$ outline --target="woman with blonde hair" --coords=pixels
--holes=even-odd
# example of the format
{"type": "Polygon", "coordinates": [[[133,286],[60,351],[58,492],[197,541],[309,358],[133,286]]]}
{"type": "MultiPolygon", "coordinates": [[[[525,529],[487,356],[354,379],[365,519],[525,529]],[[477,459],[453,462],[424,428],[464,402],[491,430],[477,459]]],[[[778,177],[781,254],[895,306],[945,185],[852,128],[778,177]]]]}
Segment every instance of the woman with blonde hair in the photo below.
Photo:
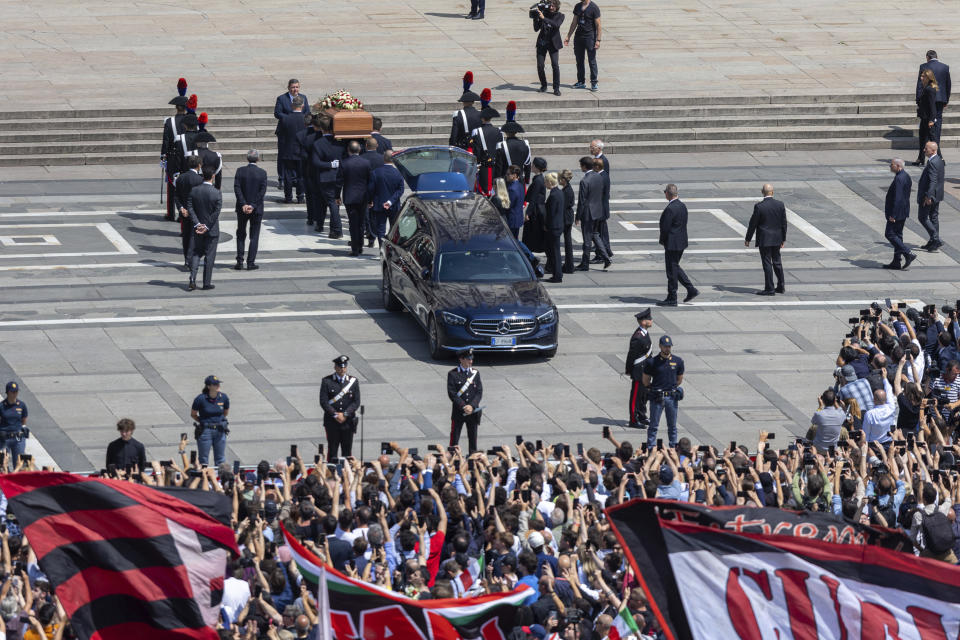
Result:
{"type": "Polygon", "coordinates": [[[917,114],[919,118],[919,156],[913,166],[923,166],[925,162],[924,150],[927,142],[933,141],[939,145],[940,139],[940,128],[941,124],[937,117],[936,99],[939,87],[932,69],[925,69],[921,75],[922,88],[918,105],[917,114]]]}

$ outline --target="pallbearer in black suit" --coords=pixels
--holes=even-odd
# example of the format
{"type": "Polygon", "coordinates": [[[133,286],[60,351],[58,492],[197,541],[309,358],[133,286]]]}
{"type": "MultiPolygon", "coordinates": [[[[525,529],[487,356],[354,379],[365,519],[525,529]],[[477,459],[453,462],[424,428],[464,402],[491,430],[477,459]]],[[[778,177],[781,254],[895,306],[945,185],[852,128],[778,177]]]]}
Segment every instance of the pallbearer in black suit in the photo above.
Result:
{"type": "Polygon", "coordinates": [[[201,164],[202,168],[210,167],[214,173],[214,185],[219,191],[222,186],[222,173],[223,165],[221,153],[209,149],[208,145],[212,142],[216,142],[216,138],[210,133],[206,131],[199,131],[195,137],[195,141],[197,154],[201,159],[201,164]]]}
{"type": "Polygon", "coordinates": [[[667,298],[657,303],[658,306],[677,306],[677,297],[678,281],[686,288],[687,292],[684,302],[688,302],[694,299],[699,293],[680,265],[681,256],[688,245],[687,223],[688,219],[688,212],[686,206],[679,199],[677,186],[673,184],[668,184],[663,192],[669,203],[662,213],[659,222],[659,243],[664,247],[665,267],[667,279],[667,298]]]}
{"type": "Polygon", "coordinates": [[[451,420],[450,446],[455,446],[459,444],[462,428],[466,424],[468,437],[469,453],[477,451],[477,437],[482,409],[481,403],[483,390],[479,372],[472,367],[474,358],[473,349],[467,349],[459,353],[459,366],[449,371],[447,378],[447,393],[453,404],[451,420]]]}
{"type": "Polygon", "coordinates": [[[348,155],[343,161],[341,166],[342,180],[342,191],[340,197],[347,210],[350,239],[350,255],[355,257],[360,255],[363,250],[364,223],[370,200],[368,190],[369,177],[372,172],[370,162],[360,156],[361,150],[361,144],[355,140],[348,144],[348,155]]]}
{"type": "Polygon", "coordinates": [[[203,179],[201,171],[201,160],[199,156],[191,156],[186,159],[187,164],[185,169],[175,179],[175,198],[177,211],[179,216],[180,228],[185,267],[189,270],[192,240],[194,234],[187,206],[188,198],[193,188],[203,183],[203,179]]]}
{"type": "Polygon", "coordinates": [[[496,159],[496,151],[503,138],[502,134],[499,128],[491,124],[492,119],[499,117],[500,113],[493,108],[488,106],[481,110],[480,114],[482,125],[473,130],[470,144],[478,161],[477,192],[488,197],[492,195],[494,184],[494,174],[496,159]]]}
{"type": "Polygon", "coordinates": [[[187,99],[185,93],[187,86],[185,79],[180,78],[178,85],[179,95],[171,100],[169,104],[174,106],[176,110],[175,115],[169,117],[164,120],[161,153],[161,160],[164,164],[167,202],[166,219],[171,220],[176,220],[176,210],[174,180],[176,176],[183,168],[177,166],[177,157],[175,144],[178,136],[184,132],[183,119],[186,114],[187,99]]]}
{"type": "Polygon", "coordinates": [[[382,119],[378,117],[372,117],[372,128],[371,137],[377,141],[377,145],[376,149],[382,157],[383,152],[393,149],[391,141],[381,133],[382,125],[382,119]]]}
{"type": "Polygon", "coordinates": [[[193,231],[189,289],[193,290],[197,287],[195,282],[201,256],[204,258],[203,289],[210,290],[215,288],[211,281],[219,236],[219,221],[222,205],[222,193],[212,184],[215,176],[212,166],[202,167],[204,183],[191,190],[186,203],[193,231]]]}
{"type": "Polygon", "coordinates": [[[451,131],[448,143],[451,146],[456,146],[470,151],[470,135],[473,130],[481,126],[480,113],[474,108],[473,103],[480,101],[480,97],[469,89],[473,82],[473,72],[467,71],[463,78],[463,92],[458,101],[463,105],[461,109],[453,114],[451,131]]]}
{"type": "MultiPolygon", "coordinates": [[[[378,138],[373,135],[365,141],[365,151],[359,156],[370,164],[371,172],[384,165],[383,152],[377,152],[380,145],[378,138]]],[[[366,247],[372,247],[376,236],[373,211],[372,207],[368,206],[365,212],[364,227],[367,243],[366,247]]],[[[374,118],[375,127],[378,119],[374,118]]],[[[390,144],[388,140],[386,144],[390,144]]]]}
{"type": "Polygon", "coordinates": [[[639,325],[631,337],[628,352],[625,363],[625,373],[631,377],[631,389],[629,401],[629,426],[633,428],[644,428],[650,424],[647,415],[647,398],[646,387],[642,384],[643,370],[645,364],[651,353],[652,342],[648,331],[652,326],[652,313],[649,307],[634,315],[639,325]]]}
{"type": "Polygon", "coordinates": [[[319,209],[316,213],[316,231],[322,232],[328,212],[330,217],[330,230],[328,238],[337,239],[342,238],[342,226],[339,211],[339,194],[342,187],[342,175],[340,171],[340,163],[344,156],[344,146],[334,138],[332,130],[332,118],[325,114],[317,118],[321,133],[313,144],[310,156],[312,169],[319,196],[319,209]]]}
{"type": "Polygon", "coordinates": [[[319,400],[323,413],[323,425],[326,433],[328,462],[334,462],[338,456],[347,457],[351,455],[353,437],[356,432],[358,420],[357,415],[361,404],[359,383],[357,379],[347,374],[348,356],[342,355],[333,360],[334,366],[334,373],[323,378],[319,394],[319,400]]]}
{"type": "Polygon", "coordinates": [[[758,295],[770,296],[785,292],[784,274],[781,259],[781,250],[785,243],[787,230],[787,220],[785,207],[782,202],[773,198],[774,190],[772,184],[763,184],[762,191],[763,199],[755,205],[748,227],[744,243],[747,248],[756,232],[756,245],[759,249],[763,268],[765,285],[763,291],[756,291],[758,295]],[[774,276],[776,276],[776,288],[774,288],[774,276]]]}
{"type": "Polygon", "coordinates": [[[903,159],[896,158],[891,160],[890,169],[895,175],[886,195],[884,212],[886,217],[885,238],[890,242],[894,249],[894,257],[891,263],[882,266],[883,268],[895,270],[907,270],[917,256],[903,242],[903,229],[910,212],[910,199],[912,188],[912,180],[905,168],[903,159]],[[901,265],[901,257],[906,261],[901,265]]]}
{"type": "Polygon", "coordinates": [[[303,97],[298,95],[292,99],[293,111],[285,115],[279,120],[275,131],[278,141],[278,157],[282,173],[280,177],[284,186],[284,202],[288,204],[293,202],[293,190],[296,189],[297,202],[301,204],[304,200],[304,188],[301,170],[302,154],[298,134],[306,129],[303,110],[304,106],[303,97]]]}
{"type": "Polygon", "coordinates": [[[267,187],[267,173],[256,164],[259,160],[259,152],[251,149],[247,155],[248,165],[239,168],[235,174],[234,187],[238,224],[236,236],[237,252],[235,270],[243,269],[244,251],[248,226],[250,242],[246,261],[248,270],[255,270],[259,268],[256,262],[260,229],[264,213],[264,199],[267,187]]]}
{"type": "Polygon", "coordinates": [[[297,133],[296,137],[299,149],[300,163],[300,174],[303,178],[306,206],[306,222],[308,226],[315,226],[315,221],[319,219],[320,201],[320,196],[313,169],[310,163],[310,156],[313,145],[317,139],[321,135],[317,115],[303,114],[306,125],[305,129],[297,133]]]}

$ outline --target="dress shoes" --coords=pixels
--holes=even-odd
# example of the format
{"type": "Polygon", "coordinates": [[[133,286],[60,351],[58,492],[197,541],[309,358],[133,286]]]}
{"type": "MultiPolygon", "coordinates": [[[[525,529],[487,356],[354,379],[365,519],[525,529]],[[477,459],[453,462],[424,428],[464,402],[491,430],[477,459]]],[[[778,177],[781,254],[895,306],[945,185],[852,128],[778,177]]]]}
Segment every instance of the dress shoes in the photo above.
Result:
{"type": "Polygon", "coordinates": [[[587,264],[581,263],[575,267],[575,271],[589,271],[589,265],[587,264]]]}
{"type": "Polygon", "coordinates": [[[601,264],[605,261],[604,260],[601,256],[596,256],[590,260],[590,264],[601,264]]]}
{"type": "Polygon", "coordinates": [[[215,285],[211,284],[207,285],[202,286],[202,290],[211,290],[215,289],[215,285]]]}
{"type": "Polygon", "coordinates": [[[260,268],[258,264],[252,263],[248,263],[246,267],[247,270],[257,270],[260,268]]]}
{"type": "Polygon", "coordinates": [[[603,270],[606,270],[611,266],[612,262],[610,259],[604,259],[603,270]]]}
{"type": "Polygon", "coordinates": [[[572,265],[567,265],[562,268],[562,273],[566,274],[570,274],[574,273],[575,267],[572,265]]]}
{"type": "Polygon", "coordinates": [[[548,89],[547,85],[541,85],[539,92],[544,93],[545,93],[549,90],[548,89]]]}
{"type": "Polygon", "coordinates": [[[303,204],[305,203],[305,199],[303,196],[299,196],[296,200],[297,204],[303,204]]]}
{"type": "Polygon", "coordinates": [[[943,241],[934,241],[926,250],[931,253],[938,252],[943,245],[943,241]]]}
{"type": "Polygon", "coordinates": [[[284,204],[291,204],[295,201],[291,198],[285,198],[283,201],[284,204]]]}
{"type": "Polygon", "coordinates": [[[356,251],[351,251],[349,254],[350,257],[359,257],[360,254],[356,251]]]}
{"type": "Polygon", "coordinates": [[[561,95],[561,91],[558,89],[554,89],[553,93],[555,96],[559,96],[561,95]]]}
{"type": "Polygon", "coordinates": [[[917,257],[917,254],[909,254],[905,256],[905,261],[901,269],[902,270],[907,270],[912,263],[917,257]]]}
{"type": "Polygon", "coordinates": [[[774,290],[776,294],[784,294],[785,292],[785,287],[783,286],[779,286],[781,287],[778,287],[774,290]]]}
{"type": "Polygon", "coordinates": [[[469,13],[465,16],[463,16],[467,19],[472,19],[478,14],[474,13],[469,13]]]}
{"type": "Polygon", "coordinates": [[[471,18],[474,20],[482,20],[484,19],[484,15],[483,13],[479,13],[471,18]]]}
{"type": "Polygon", "coordinates": [[[243,262],[242,259],[238,259],[234,267],[233,266],[234,270],[238,270],[238,271],[242,270],[243,266],[243,262]]]}
{"type": "Polygon", "coordinates": [[[196,285],[195,281],[191,280],[188,284],[188,291],[192,291],[196,289],[196,285]]]}
{"type": "Polygon", "coordinates": [[[663,300],[656,302],[656,306],[667,307],[674,307],[678,306],[677,298],[668,298],[663,300]]]}
{"type": "Polygon", "coordinates": [[[338,239],[342,238],[342,233],[339,233],[331,232],[328,236],[329,239],[338,239]]]}
{"type": "Polygon", "coordinates": [[[324,230],[322,225],[316,225],[314,228],[317,233],[323,233],[324,230]]]}
{"type": "Polygon", "coordinates": [[[882,265],[882,268],[890,270],[901,270],[902,266],[900,262],[896,261],[891,262],[891,263],[882,265]]]}
{"type": "Polygon", "coordinates": [[[562,278],[551,277],[551,278],[547,280],[547,282],[552,283],[560,283],[562,282],[562,278]]]}
{"type": "Polygon", "coordinates": [[[760,291],[756,291],[755,293],[756,295],[765,296],[774,296],[776,291],[772,290],[762,290],[760,291]]]}
{"type": "Polygon", "coordinates": [[[627,426],[629,427],[627,428],[640,429],[646,429],[647,425],[641,422],[635,422],[631,421],[627,426]]]}
{"type": "Polygon", "coordinates": [[[689,302],[698,296],[700,292],[695,288],[687,290],[687,294],[683,301],[684,303],[689,302]]]}

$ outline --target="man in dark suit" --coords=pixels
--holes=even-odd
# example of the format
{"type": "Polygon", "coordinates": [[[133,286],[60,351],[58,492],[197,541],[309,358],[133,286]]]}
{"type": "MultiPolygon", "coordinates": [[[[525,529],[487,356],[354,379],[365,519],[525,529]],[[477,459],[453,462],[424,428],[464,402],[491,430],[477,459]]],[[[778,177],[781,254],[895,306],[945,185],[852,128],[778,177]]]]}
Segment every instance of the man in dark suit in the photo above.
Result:
{"type": "MultiPolygon", "coordinates": [[[[293,108],[292,103],[294,98],[298,96],[302,97],[306,115],[310,113],[309,101],[306,95],[300,93],[300,85],[299,80],[293,78],[288,81],[288,91],[278,96],[275,103],[274,116],[276,120],[281,120],[283,116],[292,112],[293,108]]],[[[277,164],[278,188],[283,190],[281,163],[278,157],[277,164]]]]}
{"type": "Polygon", "coordinates": [[[382,119],[378,117],[372,117],[372,128],[371,137],[377,141],[376,151],[378,151],[382,157],[383,152],[393,149],[391,141],[381,134],[382,124],[382,119]]]}
{"type": "Polygon", "coordinates": [[[242,270],[248,224],[250,241],[247,257],[247,270],[255,270],[259,268],[256,262],[260,230],[264,212],[264,198],[267,187],[267,173],[256,164],[259,160],[259,152],[251,149],[247,155],[248,165],[239,168],[235,174],[234,187],[238,225],[236,234],[237,252],[235,270],[242,270]]]}
{"type": "Polygon", "coordinates": [[[313,145],[317,139],[321,135],[317,115],[304,114],[306,129],[297,133],[296,137],[299,148],[300,164],[300,174],[303,180],[306,204],[306,222],[308,226],[314,226],[319,216],[320,204],[320,197],[315,178],[315,174],[310,163],[310,156],[313,145]]]}
{"type": "Polygon", "coordinates": [[[663,300],[655,303],[659,306],[678,306],[677,297],[678,281],[686,288],[687,294],[683,302],[688,302],[694,299],[699,293],[680,265],[681,256],[688,245],[687,223],[688,219],[688,212],[686,207],[679,199],[677,186],[671,183],[667,185],[664,191],[668,204],[662,213],[659,222],[659,243],[664,247],[665,261],[665,268],[667,279],[667,297],[663,300]]]}
{"type": "Polygon", "coordinates": [[[404,181],[399,171],[395,166],[392,157],[394,152],[388,151],[384,153],[384,165],[375,169],[371,172],[367,191],[370,195],[373,220],[373,230],[378,242],[378,246],[382,246],[382,241],[386,231],[387,219],[392,226],[399,211],[401,201],[404,190],[404,181]]]}
{"type": "Polygon", "coordinates": [[[930,140],[925,147],[924,152],[927,158],[927,163],[919,179],[917,196],[918,210],[918,220],[928,233],[930,237],[929,242],[922,247],[929,252],[936,252],[943,244],[939,236],[939,204],[944,198],[944,179],[945,167],[943,159],[938,154],[938,144],[930,140]]]}
{"type": "Polygon", "coordinates": [[[587,156],[580,159],[579,163],[584,175],[580,182],[579,193],[575,223],[582,228],[583,248],[581,263],[574,269],[578,271],[589,271],[591,244],[595,245],[604,260],[604,271],[610,266],[611,262],[596,226],[597,221],[602,220],[604,212],[603,201],[604,181],[598,170],[602,168],[602,162],[587,156]]]}
{"type": "MultiPolygon", "coordinates": [[[[384,165],[383,152],[378,152],[380,143],[376,137],[372,136],[365,141],[365,150],[360,157],[368,161],[372,171],[384,165]]],[[[376,236],[374,225],[374,218],[371,206],[367,207],[365,212],[364,225],[364,229],[367,241],[367,247],[372,247],[376,236]]],[[[376,117],[373,122],[376,126],[376,117]]]]}
{"type": "Polygon", "coordinates": [[[895,175],[886,195],[885,208],[886,225],[884,235],[894,248],[894,257],[892,262],[884,266],[884,268],[898,270],[906,270],[917,256],[906,247],[903,240],[903,230],[905,222],[909,216],[912,179],[904,168],[904,161],[900,159],[892,159],[890,165],[890,169],[895,175]],[[905,263],[901,266],[901,257],[905,258],[905,263]]]}
{"type": "Polygon", "coordinates": [[[772,184],[763,184],[762,191],[763,199],[755,204],[746,235],[744,244],[748,247],[753,236],[756,232],[756,245],[759,249],[763,268],[765,285],[763,290],[755,293],[759,295],[769,296],[785,292],[784,276],[781,259],[781,250],[785,243],[787,230],[787,220],[785,207],[782,202],[773,198],[774,191],[772,184]],[[774,290],[774,275],[776,275],[777,286],[774,290]]]}
{"type": "MultiPolygon", "coordinates": [[[[599,223],[598,228],[603,243],[608,255],[612,258],[614,254],[611,246],[609,237],[610,197],[610,165],[608,157],[603,153],[604,143],[601,139],[595,139],[590,142],[589,148],[590,156],[603,162],[603,168],[600,174],[604,177],[605,183],[604,202],[605,212],[604,219],[599,223]]],[[[592,263],[602,263],[602,258],[596,250],[592,263]]]]}
{"type": "Polygon", "coordinates": [[[355,140],[349,143],[348,150],[348,156],[344,159],[341,167],[342,179],[342,188],[341,199],[347,210],[350,238],[350,255],[354,257],[359,256],[363,250],[363,235],[365,214],[369,204],[368,185],[371,172],[371,167],[369,162],[360,156],[361,148],[360,143],[355,140]]]}
{"type": "Polygon", "coordinates": [[[192,251],[192,241],[194,234],[187,206],[189,196],[193,188],[203,183],[203,179],[201,171],[201,158],[197,155],[186,158],[187,165],[184,171],[179,174],[175,181],[175,195],[176,207],[179,217],[185,268],[190,268],[190,258],[192,251]]]}
{"type": "Polygon", "coordinates": [[[353,548],[351,544],[344,540],[338,539],[335,535],[338,523],[338,518],[332,515],[328,515],[323,518],[322,522],[325,535],[325,539],[324,543],[327,548],[329,561],[332,566],[339,571],[345,572],[347,567],[347,562],[353,558],[353,548]]]}
{"type": "Polygon", "coordinates": [[[544,226],[546,235],[544,242],[547,254],[548,271],[552,272],[552,277],[547,281],[557,283],[562,282],[562,273],[563,260],[560,248],[564,230],[564,221],[565,205],[563,191],[559,188],[557,175],[554,171],[545,176],[545,186],[547,190],[545,205],[544,226]]]}
{"type": "MultiPolygon", "coordinates": [[[[926,54],[926,62],[920,65],[918,73],[918,78],[916,88],[916,101],[919,107],[923,89],[921,78],[924,71],[928,69],[932,70],[936,79],[938,85],[938,89],[936,99],[936,107],[938,128],[942,131],[942,116],[944,108],[949,102],[951,91],[951,80],[949,66],[939,61],[935,50],[928,50],[926,54]]],[[[941,155],[938,147],[938,154],[941,155]]]]}
{"type": "Polygon", "coordinates": [[[222,205],[222,193],[213,185],[214,169],[208,165],[202,168],[204,182],[191,191],[187,201],[187,208],[193,232],[189,287],[191,291],[197,287],[195,282],[201,255],[204,259],[203,290],[211,290],[215,288],[211,281],[219,237],[219,221],[222,205]]]}
{"type": "Polygon", "coordinates": [[[302,96],[297,96],[292,99],[293,108],[292,112],[283,116],[278,122],[275,132],[278,142],[278,158],[282,173],[280,178],[283,182],[284,188],[284,202],[288,204],[293,202],[293,191],[296,187],[297,202],[301,204],[304,200],[303,180],[300,174],[301,152],[298,134],[306,129],[303,111],[304,104],[302,96]]]}
{"type": "Polygon", "coordinates": [[[340,165],[344,155],[344,146],[334,139],[332,131],[332,120],[327,114],[317,118],[321,133],[314,143],[310,155],[312,168],[320,197],[320,207],[316,221],[316,230],[322,232],[327,214],[330,214],[330,230],[328,238],[337,239],[342,238],[342,228],[339,211],[340,200],[338,196],[342,187],[342,177],[340,165]]]}

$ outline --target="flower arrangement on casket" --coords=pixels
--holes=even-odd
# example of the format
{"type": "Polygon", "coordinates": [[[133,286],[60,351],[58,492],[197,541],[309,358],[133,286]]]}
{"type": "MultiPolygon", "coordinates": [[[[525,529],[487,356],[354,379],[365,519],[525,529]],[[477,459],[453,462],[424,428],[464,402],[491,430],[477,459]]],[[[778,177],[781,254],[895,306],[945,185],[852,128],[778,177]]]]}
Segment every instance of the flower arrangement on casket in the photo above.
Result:
{"type": "Polygon", "coordinates": [[[363,110],[364,106],[362,101],[345,90],[342,89],[328,95],[322,99],[320,105],[322,109],[337,109],[350,111],[357,110],[363,110]]]}

